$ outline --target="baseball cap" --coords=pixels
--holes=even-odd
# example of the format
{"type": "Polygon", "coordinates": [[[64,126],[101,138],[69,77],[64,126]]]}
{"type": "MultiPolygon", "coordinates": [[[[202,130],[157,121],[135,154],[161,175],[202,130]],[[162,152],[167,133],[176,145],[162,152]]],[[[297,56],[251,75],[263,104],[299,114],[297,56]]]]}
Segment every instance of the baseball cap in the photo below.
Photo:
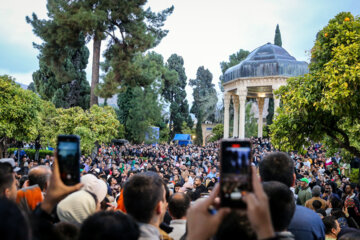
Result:
{"type": "Polygon", "coordinates": [[[307,182],[305,183],[309,184],[309,180],[306,178],[301,178],[300,181],[303,182],[307,182]]]}
{"type": "Polygon", "coordinates": [[[0,158],[0,163],[7,163],[11,165],[13,169],[14,172],[17,172],[21,169],[18,167],[16,167],[15,160],[12,158],[2,158],[1,160],[0,158]]]}

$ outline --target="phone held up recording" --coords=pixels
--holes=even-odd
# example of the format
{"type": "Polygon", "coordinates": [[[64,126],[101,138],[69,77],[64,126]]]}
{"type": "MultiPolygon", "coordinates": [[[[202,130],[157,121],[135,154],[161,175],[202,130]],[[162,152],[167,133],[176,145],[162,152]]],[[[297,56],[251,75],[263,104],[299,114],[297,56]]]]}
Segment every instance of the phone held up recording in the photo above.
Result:
{"type": "Polygon", "coordinates": [[[74,185],[80,182],[80,158],[81,154],[80,149],[80,137],[76,135],[59,135],[57,143],[57,155],[60,173],[61,179],[65,185],[74,185]]]}
{"type": "Polygon", "coordinates": [[[220,191],[221,205],[224,207],[239,208],[246,209],[246,203],[242,199],[248,192],[252,192],[251,170],[252,152],[251,144],[250,140],[230,139],[225,139],[221,141],[221,154],[220,161],[221,159],[220,182],[220,191]]]}

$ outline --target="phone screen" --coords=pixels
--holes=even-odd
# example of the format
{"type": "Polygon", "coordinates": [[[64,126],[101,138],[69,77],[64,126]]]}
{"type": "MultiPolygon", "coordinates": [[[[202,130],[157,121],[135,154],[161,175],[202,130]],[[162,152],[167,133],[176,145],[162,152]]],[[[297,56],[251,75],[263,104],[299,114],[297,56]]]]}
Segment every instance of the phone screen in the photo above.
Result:
{"type": "Polygon", "coordinates": [[[242,197],[248,192],[252,191],[251,176],[251,145],[250,141],[232,140],[223,140],[221,143],[221,168],[220,181],[221,189],[220,193],[221,199],[221,205],[234,208],[246,208],[246,204],[242,201],[242,197]]]}
{"type": "Polygon", "coordinates": [[[80,182],[80,168],[79,164],[80,158],[80,141],[79,137],[70,135],[68,136],[63,135],[58,137],[58,141],[57,152],[60,172],[61,178],[65,185],[72,185],[76,184],[80,182]]]}

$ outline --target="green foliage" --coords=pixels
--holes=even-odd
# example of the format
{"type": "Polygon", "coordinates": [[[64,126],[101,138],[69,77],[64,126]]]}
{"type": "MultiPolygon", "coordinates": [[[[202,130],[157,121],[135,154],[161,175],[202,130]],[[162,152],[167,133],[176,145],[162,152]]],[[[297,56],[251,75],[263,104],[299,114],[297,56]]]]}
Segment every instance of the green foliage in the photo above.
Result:
{"type": "Polygon", "coordinates": [[[49,108],[48,112],[44,114],[45,116],[49,115],[43,122],[42,131],[40,131],[42,144],[48,144],[51,146],[56,146],[56,136],[62,134],[75,134],[81,136],[81,151],[85,154],[90,154],[95,145],[96,142],[100,144],[104,143],[108,143],[117,136],[120,125],[114,109],[110,107],[101,107],[94,105],[88,110],[84,110],[79,107],[75,107],[67,109],[59,108],[54,110],[54,106],[49,108]]]}
{"type": "MultiPolygon", "coordinates": [[[[34,160],[35,158],[36,150],[34,149],[21,149],[24,150],[26,154],[30,159],[34,160]]],[[[44,158],[47,156],[45,155],[53,156],[53,151],[49,150],[39,150],[39,158],[44,158]]],[[[18,148],[8,148],[7,151],[9,155],[13,154],[17,149],[18,148]]]]}
{"type": "Polygon", "coordinates": [[[224,131],[224,125],[222,124],[217,124],[213,129],[212,131],[213,135],[209,140],[209,142],[212,142],[217,141],[221,139],[222,139],[224,131]]]}
{"type": "Polygon", "coordinates": [[[2,75],[0,78],[0,137],[5,137],[19,141],[31,141],[35,140],[38,134],[38,129],[40,125],[40,112],[42,107],[40,98],[32,91],[23,90],[18,84],[16,84],[14,79],[6,75],[2,75]]]}
{"type": "Polygon", "coordinates": [[[167,68],[171,71],[166,74],[170,77],[165,77],[164,80],[162,94],[165,99],[170,103],[170,120],[169,118],[170,125],[170,129],[169,140],[173,139],[176,133],[183,133],[183,123],[185,120],[190,128],[192,128],[193,124],[192,120],[189,114],[189,107],[188,103],[186,99],[186,92],[185,90],[187,77],[186,77],[183,58],[175,54],[172,54],[167,61],[167,68]]]}
{"type": "Polygon", "coordinates": [[[274,42],[274,46],[275,45],[282,47],[282,42],[281,35],[279,27],[279,24],[277,24],[275,32],[274,42]]]}
{"type": "Polygon", "coordinates": [[[150,126],[160,126],[161,131],[165,127],[161,127],[162,119],[161,111],[163,107],[159,96],[162,90],[161,87],[162,81],[176,75],[176,71],[169,71],[164,65],[162,56],[154,52],[151,52],[144,56],[138,56],[137,63],[142,70],[142,75],[137,76],[140,78],[146,79],[148,85],[144,87],[137,86],[133,87],[126,84],[123,85],[118,96],[118,105],[119,109],[117,112],[119,121],[124,125],[126,139],[133,142],[139,143],[143,142],[145,138],[145,134],[148,130],[150,126]]]}
{"type": "MultiPolygon", "coordinates": [[[[96,2],[80,1],[49,0],[47,5],[49,20],[39,20],[34,13],[31,20],[28,16],[26,20],[34,25],[34,33],[46,40],[43,46],[43,53],[47,63],[54,63],[53,66],[59,66],[63,68],[63,63],[66,56],[62,51],[67,47],[78,47],[77,42],[80,33],[84,35],[87,41],[93,38],[94,44],[99,44],[98,49],[101,45],[101,40],[109,39],[104,55],[110,69],[111,74],[104,78],[104,82],[99,87],[98,71],[97,67],[93,68],[93,75],[96,75],[92,89],[92,95],[96,88],[98,94],[110,95],[115,93],[118,86],[124,82],[131,85],[135,82],[139,85],[145,86],[146,82],[137,81],[138,66],[133,61],[136,55],[156,46],[160,42],[162,38],[166,36],[168,31],[162,29],[166,18],[173,12],[173,7],[168,8],[158,13],[152,12],[150,8],[145,9],[146,1],[105,0],[96,2]]],[[[93,66],[98,66],[99,64],[100,49],[94,51],[93,66]]]]}
{"type": "Polygon", "coordinates": [[[246,104],[245,113],[245,132],[246,138],[255,137],[257,136],[258,127],[256,119],[254,117],[254,113],[251,112],[251,108],[252,106],[251,102],[248,102],[248,104],[246,104]]]}
{"type": "Polygon", "coordinates": [[[46,42],[41,45],[33,44],[40,50],[39,59],[39,70],[33,73],[33,79],[35,84],[36,92],[38,92],[42,99],[49,101],[52,101],[57,108],[61,107],[66,108],[77,106],[87,109],[89,108],[90,100],[90,87],[86,77],[85,69],[88,62],[89,52],[85,44],[84,37],[79,36],[78,45],[76,48],[68,47],[61,49],[62,58],[56,58],[56,61],[52,61],[45,56],[49,39],[48,40],[43,32],[47,29],[47,25],[41,25],[36,17],[32,20],[28,19],[34,28],[34,32],[46,42]]]}
{"type": "Polygon", "coordinates": [[[32,92],[36,93],[36,89],[34,84],[35,83],[31,82],[28,87],[27,90],[34,91],[32,92]]]}
{"type": "Polygon", "coordinates": [[[202,146],[203,144],[203,139],[202,130],[201,123],[199,120],[196,125],[196,138],[194,142],[195,145],[202,146]]]}
{"type": "Polygon", "coordinates": [[[276,94],[280,96],[283,104],[280,108],[274,123],[270,126],[272,141],[276,148],[281,148],[282,150],[299,149],[309,145],[311,140],[324,142],[326,147],[334,149],[340,148],[344,149],[353,155],[360,156],[360,137],[358,133],[360,129],[360,95],[359,91],[360,85],[360,19],[354,17],[349,13],[339,13],[334,19],[318,33],[315,44],[311,52],[312,56],[310,67],[310,73],[303,76],[288,79],[288,84],[280,88],[276,94]]]}
{"type": "Polygon", "coordinates": [[[229,56],[229,60],[228,62],[224,62],[224,61],[220,63],[222,74],[219,79],[219,86],[222,92],[224,91],[224,89],[222,85],[223,83],[223,76],[227,69],[238,64],[247,57],[250,53],[250,52],[246,50],[240,49],[239,51],[229,56]]]}
{"type": "Polygon", "coordinates": [[[215,121],[215,112],[217,101],[218,100],[216,91],[212,82],[212,75],[210,71],[202,66],[197,69],[196,79],[191,79],[189,85],[193,87],[193,96],[194,100],[193,105],[191,109],[191,113],[195,114],[197,121],[201,123],[207,120],[213,122],[215,121]]]}
{"type": "Polygon", "coordinates": [[[351,173],[349,179],[350,177],[350,182],[353,183],[358,184],[359,182],[359,168],[353,168],[352,170],[351,168],[351,173]]]}

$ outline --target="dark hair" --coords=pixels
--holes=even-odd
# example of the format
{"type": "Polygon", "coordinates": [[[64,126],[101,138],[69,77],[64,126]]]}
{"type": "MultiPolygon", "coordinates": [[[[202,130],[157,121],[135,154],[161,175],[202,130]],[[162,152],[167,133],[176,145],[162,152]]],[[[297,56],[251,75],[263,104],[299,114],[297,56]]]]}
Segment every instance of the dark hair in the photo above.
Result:
{"type": "Polygon", "coordinates": [[[312,205],[315,211],[321,208],[322,207],[322,203],[318,200],[314,200],[312,203],[312,205]]]}
{"type": "Polygon", "coordinates": [[[21,189],[22,188],[24,184],[28,179],[28,177],[29,176],[25,175],[21,177],[19,181],[19,185],[21,189]]]}
{"type": "Polygon", "coordinates": [[[320,208],[321,209],[317,209],[316,212],[316,213],[320,214],[324,217],[328,216],[327,215],[325,210],[320,208]]]}
{"type": "Polygon", "coordinates": [[[168,208],[169,206],[169,211],[172,216],[176,219],[180,219],[185,216],[188,208],[189,208],[190,204],[190,197],[183,193],[174,193],[170,198],[168,208]]]}
{"type": "Polygon", "coordinates": [[[331,233],[331,230],[336,228],[336,218],[333,216],[327,216],[322,219],[325,227],[325,234],[327,234],[331,233]]]}
{"type": "Polygon", "coordinates": [[[152,216],[154,210],[159,201],[163,200],[164,191],[165,191],[163,182],[159,175],[153,172],[147,172],[134,175],[125,183],[124,190],[124,204],[127,211],[130,215],[134,217],[137,221],[145,223],[149,222],[152,216]]]}
{"type": "Polygon", "coordinates": [[[283,231],[287,229],[294,214],[295,210],[295,202],[293,194],[289,187],[283,183],[275,181],[271,181],[269,182],[264,182],[263,185],[264,190],[268,197],[270,210],[273,226],[275,231],[283,231]]]}
{"type": "Polygon", "coordinates": [[[293,173],[294,175],[294,161],[290,158],[288,154],[281,152],[274,152],[266,155],[260,163],[259,166],[259,170],[262,181],[278,181],[290,187],[293,185],[294,178],[293,173]]]}
{"type": "Polygon", "coordinates": [[[343,205],[341,200],[334,196],[333,195],[330,199],[330,201],[332,208],[342,208],[342,204],[343,205]]]}
{"type": "Polygon", "coordinates": [[[337,219],[341,217],[345,217],[345,215],[342,210],[341,208],[332,208],[331,213],[331,215],[335,217],[337,219]]]}
{"type": "MultiPolygon", "coordinates": [[[[10,200],[6,198],[0,198],[0,235],[2,240],[25,239],[23,240],[30,239],[30,229],[28,223],[15,203],[10,200]]],[[[12,167],[8,164],[11,169],[12,172],[12,167]]],[[[3,177],[0,175],[1,179],[3,177]]]]}
{"type": "Polygon", "coordinates": [[[240,214],[234,211],[231,211],[230,213],[225,216],[220,225],[215,236],[215,240],[228,239],[234,239],[234,236],[241,236],[241,239],[254,240],[258,239],[257,238],[255,233],[251,226],[246,214],[240,214]]]}
{"type": "Polygon", "coordinates": [[[37,168],[41,168],[44,170],[48,168],[43,166],[39,166],[37,167],[32,169],[32,171],[30,171],[28,177],[29,181],[29,185],[32,186],[36,184],[39,186],[42,191],[44,191],[46,187],[48,179],[49,179],[50,175],[50,169],[45,173],[42,171],[36,171],[37,168]]]}
{"type": "Polygon", "coordinates": [[[99,240],[108,239],[131,240],[136,240],[140,235],[140,231],[138,226],[134,220],[130,216],[126,215],[119,211],[114,212],[112,211],[101,211],[89,217],[83,222],[80,232],[79,240],[99,240]]]}
{"type": "Polygon", "coordinates": [[[13,170],[12,166],[8,163],[0,163],[0,197],[5,197],[5,191],[8,187],[9,189],[13,183],[14,179],[13,174],[13,170]]]}
{"type": "MultiPolygon", "coordinates": [[[[343,235],[338,238],[340,240],[356,240],[360,239],[360,231],[356,229],[348,228],[347,229],[351,231],[349,232],[347,232],[343,234],[343,235]]],[[[340,232],[338,236],[342,233],[340,232]]]]}
{"type": "Polygon", "coordinates": [[[72,224],[65,222],[60,222],[54,225],[54,229],[55,233],[59,236],[59,239],[66,240],[77,240],[78,238],[79,232],[79,228],[76,226],[72,224]]]}

